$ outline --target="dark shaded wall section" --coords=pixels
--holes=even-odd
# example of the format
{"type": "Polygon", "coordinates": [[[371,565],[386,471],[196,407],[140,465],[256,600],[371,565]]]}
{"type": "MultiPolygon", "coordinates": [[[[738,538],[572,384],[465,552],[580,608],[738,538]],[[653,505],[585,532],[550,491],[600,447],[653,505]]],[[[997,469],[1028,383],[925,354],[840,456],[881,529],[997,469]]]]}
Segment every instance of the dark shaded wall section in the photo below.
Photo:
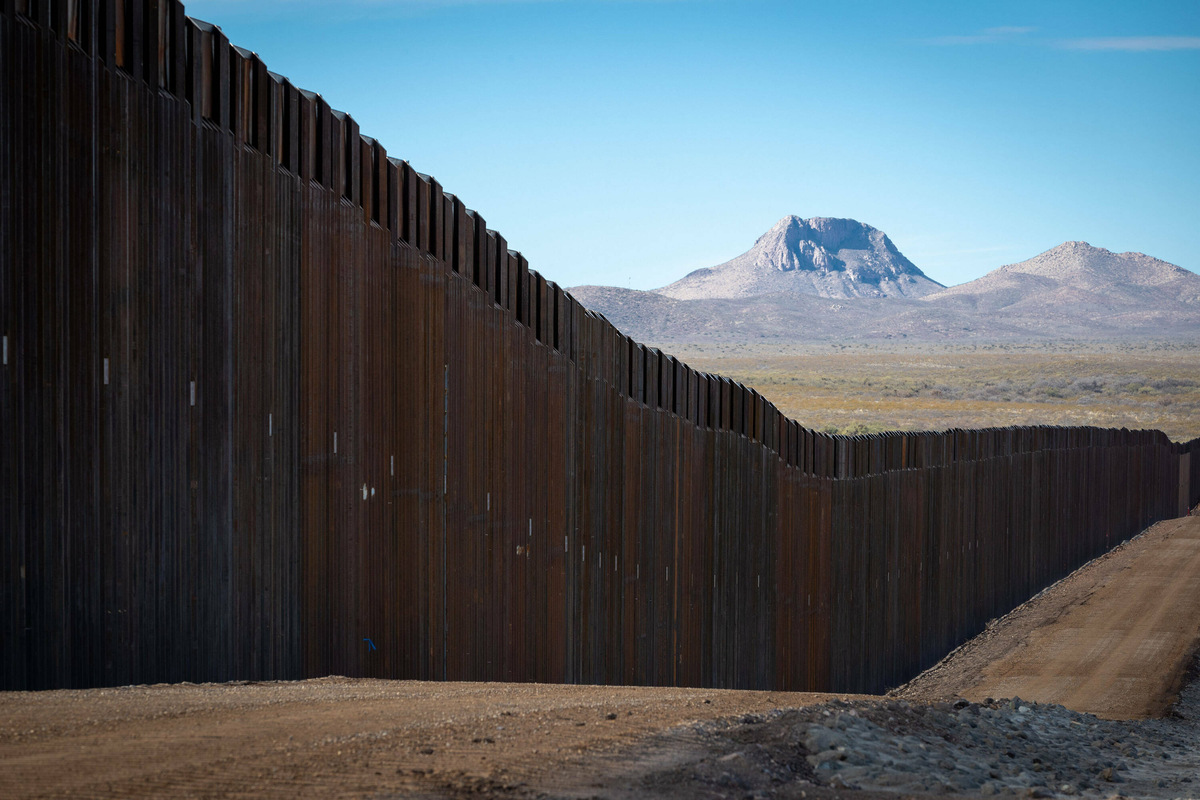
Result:
{"type": "Polygon", "coordinates": [[[1200,500],[1197,442],[1172,444],[1160,432],[1030,427],[835,438],[798,426],[752,390],[632,341],[535,271],[474,210],[360,133],[353,119],[294,86],[171,0],[0,0],[0,630],[0,689],[340,675],[876,691],[905,679],[1050,582],[1150,524],[1200,500]]]}

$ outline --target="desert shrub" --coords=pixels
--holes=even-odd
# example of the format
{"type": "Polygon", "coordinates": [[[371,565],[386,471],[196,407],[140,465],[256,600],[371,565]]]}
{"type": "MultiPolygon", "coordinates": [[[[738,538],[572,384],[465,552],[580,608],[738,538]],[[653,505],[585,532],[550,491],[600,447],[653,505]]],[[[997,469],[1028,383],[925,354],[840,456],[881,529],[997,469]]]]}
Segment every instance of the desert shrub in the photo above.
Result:
{"type": "Polygon", "coordinates": [[[1038,380],[1033,383],[1031,389],[1034,394],[1044,397],[1055,398],[1062,398],[1068,396],[1067,388],[1072,385],[1068,379],[1062,378],[1044,378],[1038,380]]]}
{"type": "Polygon", "coordinates": [[[1109,383],[1109,388],[1115,393],[1135,391],[1144,384],[1144,380],[1141,376],[1133,375],[1115,376],[1109,383]]]}
{"type": "Polygon", "coordinates": [[[938,384],[928,390],[928,396],[936,398],[947,399],[956,399],[960,398],[962,394],[962,390],[958,387],[942,384],[938,384]]]}
{"type": "Polygon", "coordinates": [[[1157,390],[1162,391],[1176,391],[1194,388],[1198,385],[1192,380],[1169,377],[1167,378],[1155,379],[1148,382],[1148,385],[1157,390]]]}
{"type": "Polygon", "coordinates": [[[1078,392],[1085,392],[1098,393],[1102,391],[1106,384],[1106,380],[1101,377],[1093,377],[1076,378],[1071,385],[1071,388],[1078,392]]]}
{"type": "Polygon", "coordinates": [[[844,435],[849,436],[873,434],[893,430],[892,426],[868,423],[855,422],[847,425],[838,426],[832,424],[828,424],[821,428],[822,432],[833,435],[844,435]]]}

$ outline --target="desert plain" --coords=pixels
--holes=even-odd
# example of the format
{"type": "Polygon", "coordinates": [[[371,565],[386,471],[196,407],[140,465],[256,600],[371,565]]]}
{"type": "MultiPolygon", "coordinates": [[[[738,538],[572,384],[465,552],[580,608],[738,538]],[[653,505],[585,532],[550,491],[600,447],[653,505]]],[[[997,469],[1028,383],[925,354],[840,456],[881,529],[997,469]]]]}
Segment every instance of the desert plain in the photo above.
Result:
{"type": "Polygon", "coordinates": [[[962,344],[940,343],[660,343],[656,345],[699,370],[726,375],[755,389],[788,416],[806,426],[827,432],[852,434],[894,430],[935,430],[1023,425],[1083,426],[1161,430],[1177,442],[1200,436],[1200,343],[1157,341],[1038,342],[962,344]]]}

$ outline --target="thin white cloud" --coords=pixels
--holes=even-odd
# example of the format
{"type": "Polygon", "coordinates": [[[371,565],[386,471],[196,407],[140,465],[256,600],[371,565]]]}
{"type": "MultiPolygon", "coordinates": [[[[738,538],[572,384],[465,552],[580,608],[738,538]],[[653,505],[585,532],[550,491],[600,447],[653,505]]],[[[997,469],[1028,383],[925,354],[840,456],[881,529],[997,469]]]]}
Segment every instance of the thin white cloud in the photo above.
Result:
{"type": "Polygon", "coordinates": [[[1128,36],[1067,38],[1054,40],[1040,38],[1030,39],[1029,35],[1037,32],[1038,28],[1031,26],[996,26],[972,34],[940,36],[922,40],[924,44],[942,46],[959,46],[1012,43],[1020,42],[1071,50],[1130,52],[1156,52],[1200,49],[1200,36],[1128,36]]]}
{"type": "Polygon", "coordinates": [[[989,44],[1013,41],[1036,31],[1037,27],[1027,26],[998,26],[985,29],[977,34],[941,36],[922,40],[927,44],[942,46],[989,44]]]}
{"type": "Polygon", "coordinates": [[[1133,37],[1108,37],[1084,38],[1060,40],[1058,46],[1065,49],[1099,51],[1145,52],[1160,51],[1191,50],[1200,49],[1200,36],[1137,36],[1133,37]]]}

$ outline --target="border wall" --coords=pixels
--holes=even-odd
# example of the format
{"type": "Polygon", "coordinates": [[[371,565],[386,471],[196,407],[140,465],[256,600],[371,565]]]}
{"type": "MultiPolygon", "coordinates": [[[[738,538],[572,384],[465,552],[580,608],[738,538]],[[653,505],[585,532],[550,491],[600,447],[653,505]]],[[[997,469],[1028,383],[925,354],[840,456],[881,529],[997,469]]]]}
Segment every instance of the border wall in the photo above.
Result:
{"type": "Polygon", "coordinates": [[[173,0],[0,0],[0,643],[0,689],[24,689],[327,675],[872,691],[900,683],[1054,580],[1147,526],[1200,500],[1200,469],[1189,468],[1200,442],[1173,444],[1161,432],[1037,427],[842,437],[814,432],[783,416],[757,392],[633,341],[534,270],[476,211],[360,132],[354,119],[288,82],[173,0]]]}

